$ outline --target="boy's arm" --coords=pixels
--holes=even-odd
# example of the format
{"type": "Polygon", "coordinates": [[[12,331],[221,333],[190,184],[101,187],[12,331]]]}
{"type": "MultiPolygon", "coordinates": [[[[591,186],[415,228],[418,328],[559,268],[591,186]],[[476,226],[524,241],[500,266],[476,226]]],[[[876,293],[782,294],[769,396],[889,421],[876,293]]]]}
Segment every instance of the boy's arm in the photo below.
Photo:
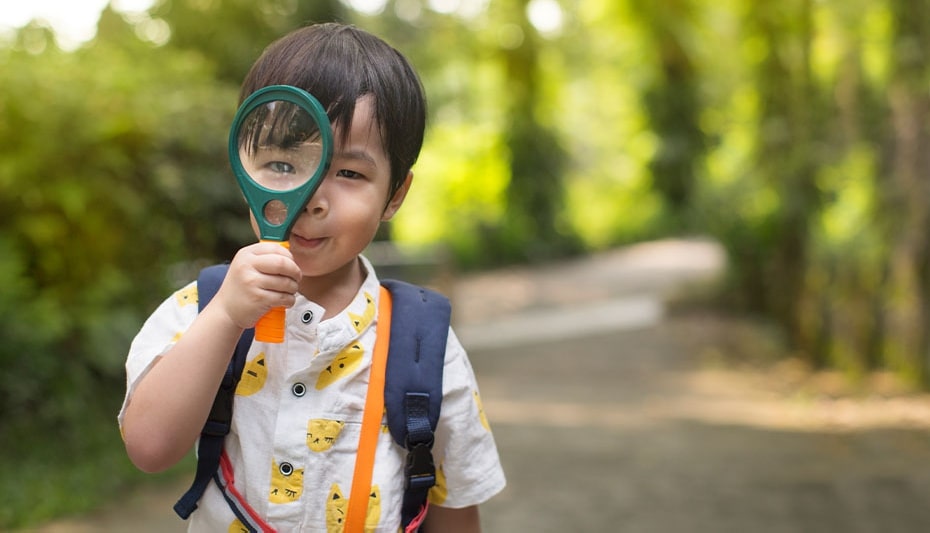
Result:
{"type": "Polygon", "coordinates": [[[431,505],[424,520],[423,529],[424,533],[480,533],[481,529],[480,524],[479,510],[477,505],[458,509],[442,507],[434,505],[431,505]]]}
{"type": "Polygon", "coordinates": [[[131,461],[141,470],[148,472],[158,472],[175,464],[190,450],[200,433],[237,340],[242,330],[220,315],[218,306],[213,306],[211,302],[195,320],[174,346],[157,360],[137,385],[126,408],[122,427],[126,450],[131,461]]]}
{"type": "Polygon", "coordinates": [[[173,466],[186,455],[198,438],[212,406],[213,400],[240,335],[245,328],[252,326],[267,309],[281,305],[292,306],[301,272],[287,250],[276,244],[260,243],[243,249],[234,257],[222,287],[173,347],[163,354],[138,383],[125,410],[122,428],[127,453],[134,464],[145,472],[157,472],[173,466]]]}

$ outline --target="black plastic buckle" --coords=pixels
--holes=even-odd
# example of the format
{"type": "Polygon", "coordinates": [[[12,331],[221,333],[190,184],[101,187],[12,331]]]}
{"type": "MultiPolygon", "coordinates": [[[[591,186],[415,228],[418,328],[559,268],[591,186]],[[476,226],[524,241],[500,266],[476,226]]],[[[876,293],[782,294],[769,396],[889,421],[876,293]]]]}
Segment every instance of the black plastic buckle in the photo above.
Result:
{"type": "Polygon", "coordinates": [[[405,489],[423,490],[428,489],[435,485],[436,479],[435,467],[431,451],[431,444],[422,443],[417,444],[410,448],[406,456],[405,475],[405,489]]]}
{"type": "Polygon", "coordinates": [[[233,408],[234,394],[234,389],[230,390],[225,384],[220,389],[215,397],[210,413],[201,434],[206,435],[224,437],[230,432],[233,408]]]}

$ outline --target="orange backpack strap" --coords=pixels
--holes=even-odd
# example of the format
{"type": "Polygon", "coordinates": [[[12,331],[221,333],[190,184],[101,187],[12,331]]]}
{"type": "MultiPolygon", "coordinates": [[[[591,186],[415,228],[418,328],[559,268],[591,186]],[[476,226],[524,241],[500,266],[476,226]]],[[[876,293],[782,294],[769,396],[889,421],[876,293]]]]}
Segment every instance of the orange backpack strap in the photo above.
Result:
{"type": "Polygon", "coordinates": [[[370,495],[376,449],[384,411],[384,393],[385,373],[390,336],[392,300],[390,292],[381,286],[378,309],[376,340],[374,348],[357,454],[344,531],[346,533],[361,533],[364,529],[370,495]]]}

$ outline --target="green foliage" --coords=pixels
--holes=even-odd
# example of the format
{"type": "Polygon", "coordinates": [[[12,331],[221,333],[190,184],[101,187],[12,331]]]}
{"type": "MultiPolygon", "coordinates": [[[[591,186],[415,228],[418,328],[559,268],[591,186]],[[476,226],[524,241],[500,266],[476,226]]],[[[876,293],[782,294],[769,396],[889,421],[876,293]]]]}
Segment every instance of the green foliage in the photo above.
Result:
{"type": "Polygon", "coordinates": [[[188,1],[158,0],[150,11],[153,17],[166,21],[170,29],[171,37],[167,45],[172,48],[189,51],[194,50],[211,60],[215,68],[218,79],[236,85],[240,83],[254,61],[268,44],[288,32],[310,22],[322,22],[345,19],[346,10],[338,0],[293,1],[295,0],[197,0],[188,1]]]}
{"type": "Polygon", "coordinates": [[[40,26],[23,29],[19,45],[0,50],[0,69],[7,74],[0,89],[0,278],[0,364],[11,371],[0,374],[0,451],[3,457],[22,457],[32,441],[65,434],[77,446],[105,423],[112,433],[124,382],[123,365],[128,344],[148,312],[177,283],[165,273],[173,263],[218,255],[230,242],[241,241],[242,230],[230,228],[233,214],[241,227],[245,210],[226,171],[225,131],[235,106],[235,90],[214,82],[208,62],[192,53],[165,53],[137,41],[95,42],[71,54],[59,51],[40,26]]]}
{"type": "Polygon", "coordinates": [[[694,204],[696,184],[706,142],[699,121],[702,105],[698,90],[700,80],[689,44],[693,40],[689,35],[695,31],[694,8],[689,2],[675,1],[666,2],[632,2],[643,21],[642,25],[647,35],[645,40],[655,51],[655,76],[643,92],[642,99],[650,121],[650,128],[656,135],[659,145],[648,164],[654,189],[664,200],[666,212],[678,219],[674,229],[680,230],[688,227],[690,207],[694,204]]]}
{"type": "MultiPolygon", "coordinates": [[[[172,481],[182,476],[187,477],[194,466],[193,457],[183,461],[156,479],[136,469],[127,458],[112,415],[114,406],[112,401],[100,401],[101,405],[83,405],[80,428],[53,427],[37,435],[30,429],[10,435],[11,444],[4,444],[4,452],[9,458],[1,462],[4,474],[0,479],[0,496],[5,503],[0,508],[0,529],[28,531],[45,522],[68,515],[78,515],[91,512],[107,504],[111,504],[141,485],[172,481]],[[105,407],[111,416],[104,417],[97,413],[105,407]]],[[[96,390],[98,398],[115,397],[120,391],[108,388],[96,390]]]]}
{"type": "Polygon", "coordinates": [[[422,246],[446,241],[456,248],[465,249],[477,244],[474,239],[481,229],[499,224],[504,212],[502,208],[507,172],[503,155],[505,148],[498,132],[486,127],[464,124],[437,125],[432,128],[421,157],[414,170],[414,184],[393,226],[395,238],[406,243],[422,246]]]}

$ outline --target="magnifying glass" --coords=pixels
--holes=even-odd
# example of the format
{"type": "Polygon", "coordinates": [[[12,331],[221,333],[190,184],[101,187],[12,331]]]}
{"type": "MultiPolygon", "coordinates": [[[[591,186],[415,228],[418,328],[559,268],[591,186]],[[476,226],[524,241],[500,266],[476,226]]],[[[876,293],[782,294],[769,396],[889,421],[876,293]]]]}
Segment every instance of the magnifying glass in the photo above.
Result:
{"type": "MultiPolygon", "coordinates": [[[[250,95],[242,104],[236,113],[229,135],[229,157],[236,178],[257,223],[261,240],[276,242],[287,247],[291,228],[324,178],[332,156],[333,144],[330,122],[322,105],[308,92],[292,86],[277,85],[263,88],[250,95]]],[[[262,342],[283,342],[285,326],[285,307],[271,309],[255,326],[255,339],[262,342]]]]}

